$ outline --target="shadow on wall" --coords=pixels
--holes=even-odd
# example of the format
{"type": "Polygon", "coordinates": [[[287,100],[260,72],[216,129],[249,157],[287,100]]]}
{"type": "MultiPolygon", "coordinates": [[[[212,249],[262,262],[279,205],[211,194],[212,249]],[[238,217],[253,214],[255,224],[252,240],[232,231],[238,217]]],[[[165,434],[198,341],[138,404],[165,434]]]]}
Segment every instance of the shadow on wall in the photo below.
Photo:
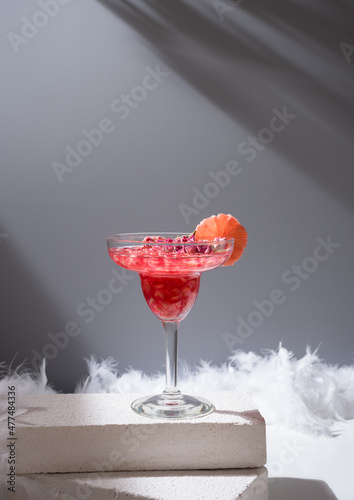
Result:
{"type": "MultiPolygon", "coordinates": [[[[317,12],[315,6],[305,6],[299,1],[285,4],[280,0],[265,3],[260,0],[253,2],[241,1],[240,5],[224,13],[222,20],[212,2],[137,0],[97,0],[131,26],[156,55],[160,59],[201,94],[231,118],[248,130],[250,134],[255,134],[268,123],[274,107],[282,110],[285,105],[289,113],[296,114],[296,131],[292,131],[289,140],[274,141],[270,146],[289,163],[308,175],[342,203],[354,211],[354,199],[351,192],[352,173],[350,163],[354,153],[352,135],[354,108],[354,94],[352,90],[352,69],[341,52],[339,43],[351,35],[350,16],[354,12],[344,0],[333,3],[325,0],[317,12]]],[[[244,138],[234,138],[236,147],[244,138]]]]}
{"type": "MultiPolygon", "coordinates": [[[[45,356],[47,360],[47,372],[49,383],[54,379],[55,374],[60,373],[60,387],[55,388],[67,392],[73,392],[76,382],[81,376],[85,369],[85,363],[78,351],[78,345],[73,338],[67,347],[74,361],[68,370],[63,358],[65,357],[63,349],[55,345],[52,338],[48,337],[49,333],[55,334],[63,328],[63,319],[55,303],[55,298],[50,296],[38,277],[15,248],[15,244],[11,237],[4,229],[0,227],[0,235],[7,235],[0,240],[0,261],[1,265],[0,298],[1,335],[0,339],[1,351],[0,362],[4,362],[15,369],[23,363],[31,371],[40,367],[41,359],[45,356]],[[12,342],[6,342],[9,338],[12,342]]],[[[31,244],[24,239],[21,243],[21,251],[25,251],[26,244],[31,244]]]]}
{"type": "Polygon", "coordinates": [[[269,500],[338,500],[332,491],[324,481],[308,479],[290,478],[269,478],[269,500]]]}

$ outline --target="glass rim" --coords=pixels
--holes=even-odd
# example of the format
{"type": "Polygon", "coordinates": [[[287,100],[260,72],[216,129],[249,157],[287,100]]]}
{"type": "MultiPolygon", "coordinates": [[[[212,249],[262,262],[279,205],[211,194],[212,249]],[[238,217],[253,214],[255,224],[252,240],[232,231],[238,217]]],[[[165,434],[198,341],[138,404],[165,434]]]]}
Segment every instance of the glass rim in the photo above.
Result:
{"type": "Polygon", "coordinates": [[[184,242],[173,242],[142,241],[146,237],[169,237],[173,236],[172,240],[177,237],[187,236],[182,232],[137,232],[135,233],[120,233],[108,236],[107,237],[107,242],[112,242],[133,244],[156,245],[189,245],[214,245],[222,243],[225,244],[234,243],[234,238],[227,238],[219,240],[199,240],[184,242]]]}

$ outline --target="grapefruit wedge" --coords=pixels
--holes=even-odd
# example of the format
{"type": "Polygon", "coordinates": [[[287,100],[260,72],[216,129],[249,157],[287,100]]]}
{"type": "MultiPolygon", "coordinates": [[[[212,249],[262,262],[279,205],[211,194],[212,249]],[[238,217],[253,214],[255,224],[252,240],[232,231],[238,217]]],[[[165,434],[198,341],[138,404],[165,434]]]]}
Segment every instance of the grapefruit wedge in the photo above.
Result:
{"type": "Polygon", "coordinates": [[[197,241],[201,240],[214,241],[215,238],[220,237],[218,238],[234,239],[234,246],[232,254],[224,264],[224,266],[229,266],[234,264],[242,255],[247,244],[247,233],[245,228],[240,224],[236,218],[229,214],[219,214],[216,216],[214,215],[201,221],[197,226],[195,232],[195,238],[197,241]]]}

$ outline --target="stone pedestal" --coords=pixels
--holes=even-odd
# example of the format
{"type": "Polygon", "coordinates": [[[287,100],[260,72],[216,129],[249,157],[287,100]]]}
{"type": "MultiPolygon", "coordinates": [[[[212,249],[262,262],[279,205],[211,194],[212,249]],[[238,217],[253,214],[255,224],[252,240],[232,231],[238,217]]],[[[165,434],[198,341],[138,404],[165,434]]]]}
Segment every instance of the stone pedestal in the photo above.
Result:
{"type": "MultiPolygon", "coordinates": [[[[40,473],[135,471],[148,471],[179,470],[190,471],[175,476],[181,483],[190,481],[209,473],[199,472],[194,475],[193,470],[212,469],[223,469],[258,468],[266,463],[265,421],[246,392],[218,392],[198,395],[211,400],[217,408],[215,412],[205,417],[195,419],[170,421],[162,419],[153,420],[136,415],[130,408],[131,401],[142,395],[94,394],[34,395],[22,397],[22,404],[30,410],[16,419],[17,448],[17,472],[21,474],[40,473]]],[[[214,472],[209,475],[217,482],[218,474],[214,472]]],[[[241,472],[226,473],[237,478],[241,472]]]]}
{"type": "Polygon", "coordinates": [[[267,472],[265,467],[252,469],[195,471],[160,471],[95,473],[73,474],[35,474],[33,478],[47,488],[52,489],[57,499],[90,499],[111,500],[115,499],[126,500],[230,500],[268,500],[268,491],[267,472]]]}

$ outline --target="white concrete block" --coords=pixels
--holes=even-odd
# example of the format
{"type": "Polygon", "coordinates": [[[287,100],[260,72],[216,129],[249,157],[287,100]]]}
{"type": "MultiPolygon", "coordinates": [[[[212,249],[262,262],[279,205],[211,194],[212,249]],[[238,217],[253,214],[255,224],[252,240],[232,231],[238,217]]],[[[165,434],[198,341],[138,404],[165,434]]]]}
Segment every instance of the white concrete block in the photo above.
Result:
{"type": "Polygon", "coordinates": [[[75,499],[91,499],[110,500],[119,498],[121,500],[247,500],[268,500],[268,487],[267,470],[263,467],[253,469],[194,471],[169,471],[125,472],[73,474],[63,474],[57,475],[51,474],[28,476],[39,482],[45,487],[53,489],[56,494],[55,498],[68,500],[75,499]]]}
{"type": "Polygon", "coordinates": [[[204,418],[171,421],[164,419],[153,420],[138,415],[130,409],[131,401],[142,395],[90,394],[35,395],[22,397],[22,404],[31,409],[21,417],[17,418],[16,426],[18,459],[17,468],[19,473],[40,473],[114,471],[250,468],[263,466],[266,462],[265,421],[246,392],[218,392],[200,395],[212,400],[217,410],[204,418]]]}

